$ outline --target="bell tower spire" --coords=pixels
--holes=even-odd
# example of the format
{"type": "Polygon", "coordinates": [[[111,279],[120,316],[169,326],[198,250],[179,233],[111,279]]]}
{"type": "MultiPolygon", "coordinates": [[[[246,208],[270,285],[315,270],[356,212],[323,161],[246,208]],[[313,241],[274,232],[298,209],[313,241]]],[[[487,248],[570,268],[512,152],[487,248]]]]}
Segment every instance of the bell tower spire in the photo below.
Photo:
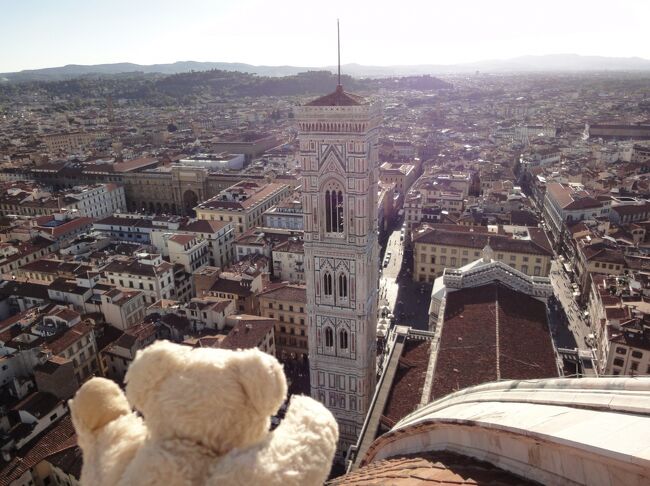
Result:
{"type": "Polygon", "coordinates": [[[337,37],[338,57],[338,82],[337,87],[341,88],[341,72],[340,51],[340,34],[339,19],[337,19],[337,37]]]}

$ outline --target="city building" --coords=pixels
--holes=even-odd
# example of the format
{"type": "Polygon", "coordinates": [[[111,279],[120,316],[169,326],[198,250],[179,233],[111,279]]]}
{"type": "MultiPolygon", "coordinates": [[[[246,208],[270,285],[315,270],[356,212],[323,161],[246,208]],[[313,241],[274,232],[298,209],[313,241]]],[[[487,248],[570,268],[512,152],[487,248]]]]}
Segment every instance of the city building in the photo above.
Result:
{"type": "Polygon", "coordinates": [[[55,192],[44,190],[36,185],[10,187],[4,194],[0,195],[0,214],[5,215],[38,216],[49,215],[64,212],[80,217],[101,218],[126,208],[124,188],[113,183],[73,186],[71,189],[55,192]]]}
{"type": "Polygon", "coordinates": [[[339,458],[343,457],[349,446],[355,443],[361,431],[375,386],[376,374],[375,351],[375,326],[378,280],[377,207],[378,183],[378,134],[382,116],[380,105],[358,96],[346,93],[339,84],[334,92],[312,101],[295,109],[299,133],[304,219],[304,245],[306,276],[311,396],[329,407],[339,423],[339,458]]]}
{"type": "Polygon", "coordinates": [[[100,184],[88,186],[78,186],[74,187],[69,191],[65,191],[62,197],[62,207],[70,211],[79,216],[93,218],[103,218],[126,209],[126,202],[124,188],[112,183],[107,184],[100,184]]]}
{"type": "Polygon", "coordinates": [[[650,161],[650,144],[634,144],[632,153],[631,158],[632,163],[645,163],[650,161]]]}
{"type": "Polygon", "coordinates": [[[175,291],[173,265],[164,261],[160,254],[139,253],[133,257],[117,258],[107,265],[104,270],[107,279],[111,284],[127,290],[132,289],[141,290],[144,295],[145,303],[154,304],[157,300],[175,298],[175,291]]]}
{"type": "Polygon", "coordinates": [[[595,198],[579,184],[564,184],[553,182],[546,185],[546,191],[544,201],[544,212],[546,221],[556,242],[560,241],[562,233],[567,227],[584,220],[594,220],[598,218],[609,218],[611,199],[600,200],[595,198]]]}
{"type": "Polygon", "coordinates": [[[241,170],[244,166],[245,158],[244,154],[232,154],[223,152],[225,153],[221,153],[205,154],[205,153],[194,155],[190,157],[178,160],[181,165],[193,167],[204,167],[211,170],[241,170]]]}
{"type": "Polygon", "coordinates": [[[197,219],[232,222],[237,236],[254,227],[261,226],[264,212],[282,200],[289,194],[290,186],[283,183],[262,183],[254,181],[244,180],[222,191],[218,195],[203,202],[195,208],[197,219]]]}
{"type": "Polygon", "coordinates": [[[547,276],[550,271],[553,252],[549,241],[541,228],[494,226],[487,227],[467,226],[441,224],[432,225],[425,224],[415,229],[412,234],[414,251],[413,270],[413,280],[420,282],[432,282],[441,275],[446,268],[453,269],[464,266],[480,257],[482,249],[488,245],[492,248],[496,260],[500,261],[530,276],[547,276]]]}
{"type": "Polygon", "coordinates": [[[292,237],[287,240],[275,246],[272,251],[273,265],[273,276],[277,279],[290,282],[301,283],[305,283],[304,250],[304,244],[301,238],[296,237],[292,237]]]}
{"type": "Polygon", "coordinates": [[[93,132],[86,132],[75,131],[71,132],[43,135],[42,140],[45,144],[49,153],[53,154],[57,154],[61,153],[65,154],[74,153],[79,149],[83,149],[89,146],[98,140],[105,137],[107,134],[101,131],[93,132]]]}
{"type": "Polygon", "coordinates": [[[167,244],[170,262],[175,265],[182,265],[185,271],[190,274],[208,264],[208,241],[193,234],[176,233],[168,238],[167,244]]]}
{"type": "Polygon", "coordinates": [[[124,331],[141,322],[145,315],[145,307],[144,293],[139,290],[130,290],[114,288],[101,295],[101,310],[104,316],[106,322],[119,329],[124,331]]]}
{"type": "Polygon", "coordinates": [[[305,361],[308,357],[308,331],[306,321],[306,287],[302,285],[295,285],[283,283],[261,292],[258,297],[261,316],[276,320],[275,334],[276,338],[276,352],[278,359],[285,361],[291,359],[305,361]]]}
{"type": "Polygon", "coordinates": [[[166,227],[153,227],[150,234],[151,244],[164,256],[169,256],[169,239],[176,234],[180,233],[185,234],[191,234],[206,241],[208,246],[208,260],[210,265],[214,266],[218,266],[222,268],[228,265],[233,259],[233,244],[234,236],[233,223],[221,221],[203,220],[194,220],[176,225],[166,225],[166,227]]]}
{"type": "Polygon", "coordinates": [[[236,350],[256,348],[273,356],[276,356],[276,352],[274,331],[276,324],[276,320],[262,318],[256,315],[239,314],[230,316],[227,320],[231,329],[224,339],[219,342],[218,347],[224,349],[236,350]]]}
{"type": "Polygon", "coordinates": [[[302,204],[299,194],[294,194],[285,199],[274,206],[265,211],[263,223],[265,227],[281,229],[299,230],[303,230],[303,215],[302,204]]]}
{"type": "Polygon", "coordinates": [[[73,370],[78,383],[82,383],[91,377],[98,370],[97,353],[97,346],[93,322],[89,320],[80,321],[75,324],[70,325],[69,314],[74,311],[64,308],[50,313],[42,320],[45,326],[49,322],[57,322],[57,317],[59,322],[63,322],[70,327],[55,339],[46,345],[53,355],[69,359],[73,362],[73,370]]]}
{"type": "Polygon", "coordinates": [[[650,325],[646,319],[632,318],[627,319],[618,326],[610,330],[609,345],[609,351],[607,355],[607,362],[605,374],[610,375],[630,375],[634,376],[643,375],[650,375],[650,325]]]}
{"type": "Polygon", "coordinates": [[[381,164],[379,172],[379,180],[383,183],[389,184],[394,183],[397,189],[400,193],[404,193],[409,190],[409,189],[417,177],[414,164],[405,163],[386,162],[381,164]]]}
{"type": "Polygon", "coordinates": [[[435,279],[432,289],[429,310],[429,329],[433,331],[443,324],[440,318],[444,317],[444,302],[448,295],[460,289],[476,287],[497,282],[511,289],[546,303],[549,297],[554,294],[549,277],[530,276],[523,273],[501,261],[494,259],[494,250],[489,246],[485,246],[481,253],[481,257],[458,269],[445,269],[443,275],[435,279]]]}

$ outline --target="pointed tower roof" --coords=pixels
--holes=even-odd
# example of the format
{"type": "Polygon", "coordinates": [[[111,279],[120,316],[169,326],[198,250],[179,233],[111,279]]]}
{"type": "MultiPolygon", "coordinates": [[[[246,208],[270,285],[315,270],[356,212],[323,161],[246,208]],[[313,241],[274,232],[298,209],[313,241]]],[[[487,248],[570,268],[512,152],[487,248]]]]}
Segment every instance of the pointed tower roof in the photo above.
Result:
{"type": "Polygon", "coordinates": [[[344,91],[341,82],[340,40],[339,20],[337,18],[337,36],[338,58],[338,83],[335,92],[329,94],[318,98],[306,104],[306,106],[356,106],[370,104],[365,98],[344,91]]]}
{"type": "Polygon", "coordinates": [[[316,99],[306,104],[306,106],[356,106],[369,104],[368,100],[361,96],[345,92],[343,89],[342,85],[338,85],[334,92],[316,99]]]}

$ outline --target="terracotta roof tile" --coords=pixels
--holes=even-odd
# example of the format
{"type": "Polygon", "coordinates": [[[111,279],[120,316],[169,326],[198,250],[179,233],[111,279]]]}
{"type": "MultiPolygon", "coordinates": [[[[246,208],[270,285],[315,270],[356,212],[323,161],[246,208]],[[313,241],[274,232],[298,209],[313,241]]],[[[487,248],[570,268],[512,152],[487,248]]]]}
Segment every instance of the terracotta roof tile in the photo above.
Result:
{"type": "Polygon", "coordinates": [[[258,318],[256,315],[255,318],[247,319],[243,319],[236,324],[227,336],[223,339],[219,345],[220,348],[230,349],[234,350],[239,349],[247,349],[257,347],[263,340],[266,335],[273,330],[276,320],[270,319],[258,318]]]}
{"type": "Polygon", "coordinates": [[[69,447],[69,441],[76,440],[75,432],[68,414],[47,429],[41,434],[18,451],[15,457],[7,463],[2,464],[0,471],[0,486],[9,486],[19,479],[24,473],[36,465],[42,460],[48,456],[60,451],[64,447],[69,447]]]}
{"type": "Polygon", "coordinates": [[[335,91],[327,95],[318,98],[306,104],[306,106],[356,106],[368,104],[368,101],[364,98],[360,96],[345,92],[342,86],[338,85],[335,91]]]}
{"type": "Polygon", "coordinates": [[[396,456],[371,463],[357,470],[335,479],[327,483],[328,485],[385,486],[412,486],[424,484],[449,485],[488,485],[492,486],[511,485],[528,485],[537,484],[500,469],[488,463],[450,452],[422,452],[414,454],[396,456]]]}
{"type": "Polygon", "coordinates": [[[555,354],[546,318],[546,309],[543,303],[527,295],[510,289],[500,284],[490,284],[451,292],[447,297],[445,314],[432,388],[432,399],[436,399],[458,390],[498,379],[497,364],[498,360],[501,379],[527,379],[557,377],[558,373],[555,354]],[[499,345],[497,353],[496,309],[499,313],[499,345]]]}

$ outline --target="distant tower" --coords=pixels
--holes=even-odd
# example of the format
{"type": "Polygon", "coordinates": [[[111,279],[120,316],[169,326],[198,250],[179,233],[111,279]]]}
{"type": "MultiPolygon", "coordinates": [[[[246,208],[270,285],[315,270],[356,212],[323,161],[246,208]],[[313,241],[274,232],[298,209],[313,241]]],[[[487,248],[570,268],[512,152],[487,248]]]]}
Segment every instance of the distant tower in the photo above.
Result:
{"type": "Polygon", "coordinates": [[[326,405],[338,420],[340,431],[339,458],[344,456],[349,446],[356,443],[374,392],[376,377],[376,339],[378,270],[377,201],[378,134],[381,121],[381,106],[358,96],[346,93],[339,83],[334,92],[295,109],[299,132],[304,218],[304,242],[307,288],[307,303],[311,396],[326,405]]]}
{"type": "Polygon", "coordinates": [[[113,104],[112,97],[110,94],[107,98],[106,102],[107,106],[107,116],[109,123],[113,123],[114,121],[114,117],[113,104]]]}

